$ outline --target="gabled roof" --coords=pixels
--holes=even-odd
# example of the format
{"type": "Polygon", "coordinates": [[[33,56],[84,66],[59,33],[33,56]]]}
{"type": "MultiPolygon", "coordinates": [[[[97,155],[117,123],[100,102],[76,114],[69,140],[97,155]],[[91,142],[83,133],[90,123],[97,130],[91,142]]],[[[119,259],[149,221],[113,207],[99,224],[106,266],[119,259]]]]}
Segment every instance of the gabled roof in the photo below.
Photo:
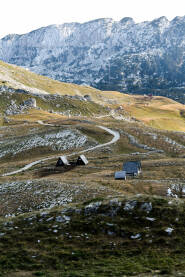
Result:
{"type": "Polygon", "coordinates": [[[88,164],[88,161],[86,157],[84,156],[86,155],[80,155],[77,160],[77,164],[84,164],[84,165],[88,164]]]}
{"type": "Polygon", "coordinates": [[[69,165],[69,163],[66,156],[60,156],[57,163],[60,165],[69,165]]]}

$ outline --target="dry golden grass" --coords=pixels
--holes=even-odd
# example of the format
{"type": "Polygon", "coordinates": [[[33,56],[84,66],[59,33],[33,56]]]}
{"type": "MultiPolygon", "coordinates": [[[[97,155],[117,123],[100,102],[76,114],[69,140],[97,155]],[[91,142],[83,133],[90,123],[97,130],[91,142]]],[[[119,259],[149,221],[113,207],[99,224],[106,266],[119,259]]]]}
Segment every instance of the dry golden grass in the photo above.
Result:
{"type": "Polygon", "coordinates": [[[181,111],[185,111],[185,106],[170,99],[169,99],[162,97],[153,97],[152,100],[148,100],[148,98],[139,96],[139,97],[136,96],[133,102],[130,103],[130,105],[124,104],[123,106],[126,111],[136,118],[142,121],[146,124],[152,127],[160,129],[179,131],[185,131],[185,119],[181,116],[181,111]],[[141,102],[139,102],[135,100],[139,100],[141,102]]]}
{"type": "MultiPolygon", "coordinates": [[[[0,83],[11,87],[20,88],[25,85],[25,89],[37,90],[51,94],[68,95],[78,95],[83,96],[89,94],[93,101],[102,105],[102,106],[106,106],[112,109],[117,109],[120,105],[132,117],[142,121],[148,125],[160,129],[179,131],[185,131],[185,119],[182,115],[181,111],[185,112],[185,106],[170,99],[163,97],[151,97],[136,95],[129,95],[114,91],[101,91],[91,87],[59,82],[43,76],[36,74],[17,66],[4,63],[0,61],[0,83]]],[[[32,120],[40,120],[40,116],[35,116],[35,112],[33,110],[34,115],[29,114],[32,120]]],[[[52,115],[44,116],[47,119],[57,117],[52,115]]],[[[27,120],[26,115],[24,120],[27,120]]],[[[41,119],[43,116],[43,112],[42,114],[41,119]]]]}
{"type": "MultiPolygon", "coordinates": [[[[150,155],[145,155],[146,150],[138,149],[137,147],[130,144],[128,139],[122,134],[120,139],[117,143],[101,149],[85,153],[89,163],[87,166],[80,166],[59,172],[55,171],[56,158],[44,162],[33,167],[29,170],[14,176],[0,177],[3,182],[19,180],[38,179],[59,181],[69,184],[73,184],[80,183],[90,187],[99,185],[118,193],[129,195],[140,193],[149,194],[165,195],[170,182],[174,180],[183,182],[184,178],[185,162],[185,158],[169,157],[167,152],[163,154],[154,153],[150,155]],[[143,173],[137,178],[131,179],[129,178],[125,181],[114,180],[114,173],[121,170],[124,162],[130,160],[142,160],[143,173]],[[132,156],[128,153],[140,151],[140,154],[132,156]]],[[[112,136],[103,131],[98,129],[94,126],[93,121],[89,119],[89,123],[83,121],[76,117],[68,119],[66,118],[61,119],[49,120],[51,123],[69,128],[77,128],[93,139],[96,139],[96,132],[100,140],[99,143],[103,143],[111,140],[112,136]]],[[[28,153],[23,153],[16,156],[12,159],[1,161],[1,173],[8,172],[18,169],[29,163],[42,158],[57,155],[57,153],[44,151],[34,149],[28,153]]],[[[130,127],[130,123],[122,122],[99,119],[98,124],[106,126],[113,129],[131,131],[130,127]]],[[[145,127],[139,128],[140,125],[133,123],[133,131],[137,127],[140,132],[139,137],[141,140],[143,134],[148,130],[145,127]]],[[[41,128],[47,132],[47,126],[42,126],[31,123],[30,128],[41,128]]],[[[12,125],[12,132],[18,130],[21,134],[21,128],[16,128],[12,125]]],[[[75,161],[78,155],[68,158],[72,161],[75,161]]],[[[63,151],[66,153],[71,153],[71,151],[63,151]]],[[[173,133],[173,139],[175,139],[175,133],[173,133]]]]}
{"type": "Polygon", "coordinates": [[[16,114],[18,115],[9,116],[10,120],[14,122],[20,123],[24,121],[28,122],[32,122],[33,123],[38,121],[39,120],[43,121],[50,120],[57,120],[55,119],[67,118],[63,116],[62,115],[50,113],[46,111],[33,109],[30,109],[27,113],[23,114],[16,114]]]}
{"type": "MultiPolygon", "coordinates": [[[[65,83],[50,79],[50,78],[40,75],[36,74],[17,66],[8,64],[1,61],[0,62],[0,84],[6,85],[15,88],[21,88],[22,85],[29,90],[29,88],[36,89],[50,94],[69,95],[78,95],[82,96],[88,94],[95,100],[97,98],[98,100],[100,91],[91,87],[87,86],[81,86],[69,83],[65,83]]],[[[101,96],[99,100],[100,102],[101,98],[101,96]]]]}

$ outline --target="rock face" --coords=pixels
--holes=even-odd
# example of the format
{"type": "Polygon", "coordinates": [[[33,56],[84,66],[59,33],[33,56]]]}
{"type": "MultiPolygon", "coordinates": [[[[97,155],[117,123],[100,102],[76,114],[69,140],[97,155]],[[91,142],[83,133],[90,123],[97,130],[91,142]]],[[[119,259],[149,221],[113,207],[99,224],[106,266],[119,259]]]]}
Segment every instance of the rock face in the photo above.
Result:
{"type": "Polygon", "coordinates": [[[134,23],[133,18],[124,18],[118,22],[114,21],[109,18],[103,19],[99,19],[82,24],[76,23],[71,23],[60,25],[53,25],[39,29],[23,35],[9,35],[0,40],[0,57],[3,61],[26,67],[35,72],[40,74],[49,76],[60,81],[91,85],[99,89],[132,92],[148,93],[155,92],[183,101],[185,89],[185,17],[176,17],[172,21],[168,21],[166,17],[161,17],[150,22],[134,23]]]}

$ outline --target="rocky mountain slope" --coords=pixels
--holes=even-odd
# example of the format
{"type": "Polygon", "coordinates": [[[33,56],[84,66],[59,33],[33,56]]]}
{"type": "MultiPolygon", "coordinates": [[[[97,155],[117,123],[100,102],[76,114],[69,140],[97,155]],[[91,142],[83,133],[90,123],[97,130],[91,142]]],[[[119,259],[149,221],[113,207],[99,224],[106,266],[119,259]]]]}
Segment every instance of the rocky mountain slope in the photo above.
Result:
{"type": "Polygon", "coordinates": [[[185,102],[184,94],[185,90],[185,82],[184,78],[185,66],[185,17],[176,17],[172,21],[168,21],[164,16],[150,22],[135,23],[132,18],[124,18],[118,22],[109,18],[103,19],[99,19],[82,24],[76,23],[71,23],[60,25],[53,25],[39,29],[23,35],[9,35],[0,40],[0,58],[4,61],[25,67],[37,73],[48,76],[61,81],[79,84],[87,84],[103,90],[114,90],[150,94],[167,96],[182,102],[185,102]]]}
{"type": "Polygon", "coordinates": [[[0,61],[0,126],[10,120],[26,121],[45,120],[53,117],[57,118],[62,115],[71,116],[89,116],[97,118],[110,117],[120,120],[126,120],[130,121],[134,118],[148,125],[156,128],[177,131],[185,131],[185,106],[170,99],[157,96],[153,97],[149,96],[130,95],[114,91],[102,91],[92,87],[66,83],[61,82],[36,74],[17,66],[8,64],[0,61]]]}

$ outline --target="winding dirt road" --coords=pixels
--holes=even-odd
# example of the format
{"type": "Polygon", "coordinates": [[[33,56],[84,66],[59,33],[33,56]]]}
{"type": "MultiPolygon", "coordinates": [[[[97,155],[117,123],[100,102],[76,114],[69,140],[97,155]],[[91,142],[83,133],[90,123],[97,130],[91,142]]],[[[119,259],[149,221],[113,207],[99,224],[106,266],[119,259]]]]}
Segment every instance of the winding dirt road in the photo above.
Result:
{"type": "MultiPolygon", "coordinates": [[[[110,141],[106,143],[95,146],[81,151],[66,155],[68,157],[75,155],[80,154],[91,151],[95,150],[95,149],[110,145],[116,142],[120,139],[120,135],[119,132],[112,130],[106,127],[100,126],[95,126],[102,129],[106,131],[112,135],[113,135],[113,139],[110,141]]],[[[26,165],[18,170],[16,170],[12,172],[6,173],[2,175],[1,176],[1,177],[6,176],[14,175],[15,174],[25,171],[38,164],[51,159],[57,158],[57,157],[61,155],[59,153],[56,157],[56,155],[48,158],[44,158],[33,162],[26,165]]],[[[51,124],[46,124],[41,121],[38,121],[38,123],[42,125],[45,125],[56,126],[51,124]]]]}

